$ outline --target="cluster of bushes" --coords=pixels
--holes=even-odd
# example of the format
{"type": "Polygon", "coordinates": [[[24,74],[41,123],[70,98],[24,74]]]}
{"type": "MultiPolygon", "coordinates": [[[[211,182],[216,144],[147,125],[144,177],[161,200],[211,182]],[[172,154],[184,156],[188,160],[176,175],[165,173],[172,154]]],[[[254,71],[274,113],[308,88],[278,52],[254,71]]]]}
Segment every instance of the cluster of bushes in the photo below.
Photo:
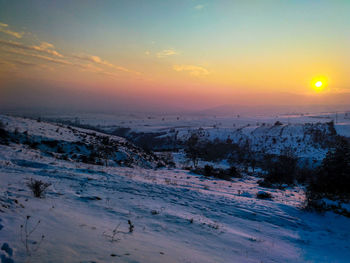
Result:
{"type": "Polygon", "coordinates": [[[200,148],[200,153],[201,159],[205,160],[206,161],[211,161],[213,162],[227,158],[233,153],[237,153],[241,152],[241,147],[237,144],[232,143],[230,140],[226,141],[214,140],[213,142],[209,141],[202,144],[200,148]]]}
{"type": "Polygon", "coordinates": [[[190,170],[194,173],[203,175],[209,177],[213,177],[229,181],[233,178],[241,178],[242,176],[238,169],[236,167],[232,166],[228,169],[216,168],[210,165],[205,165],[204,168],[196,168],[192,170],[190,170]]]}
{"type": "Polygon", "coordinates": [[[270,156],[266,158],[265,168],[266,172],[259,184],[265,187],[275,187],[283,184],[290,185],[296,182],[305,184],[307,189],[306,194],[306,207],[309,209],[314,209],[319,211],[330,210],[349,216],[350,213],[342,208],[335,205],[329,205],[323,201],[325,198],[331,200],[342,200],[346,202],[350,202],[350,144],[348,140],[344,138],[338,137],[337,141],[329,151],[319,167],[314,168],[302,167],[298,165],[298,159],[291,155],[270,156]]]}
{"type": "MultiPolygon", "coordinates": [[[[350,145],[349,140],[336,135],[334,128],[333,123],[328,123],[328,127],[323,131],[318,130],[315,124],[307,128],[306,134],[308,135],[323,148],[330,148],[329,152],[320,165],[316,167],[311,165],[303,164],[300,161],[295,155],[293,149],[286,149],[279,155],[266,154],[253,152],[248,141],[239,145],[233,143],[230,140],[224,141],[215,140],[214,142],[200,140],[198,134],[193,134],[184,145],[185,149],[186,157],[192,161],[194,168],[192,172],[206,176],[229,180],[233,177],[239,177],[240,173],[234,167],[228,170],[216,168],[207,164],[204,168],[197,168],[198,160],[209,161],[213,162],[227,158],[231,164],[246,167],[253,167],[258,166],[264,170],[263,179],[258,183],[262,186],[267,187],[278,187],[300,183],[306,185],[307,189],[307,207],[319,210],[327,208],[320,200],[326,198],[332,200],[341,200],[350,201],[350,145]],[[330,137],[325,139],[326,134],[330,137]]],[[[336,211],[341,211],[342,214],[349,215],[350,213],[341,208],[337,207],[336,211]]],[[[282,125],[278,123],[274,125],[282,125]]]]}
{"type": "Polygon", "coordinates": [[[304,134],[310,137],[311,141],[315,144],[324,149],[331,147],[336,143],[338,139],[336,131],[334,126],[334,122],[333,121],[326,123],[326,126],[327,125],[325,129],[321,129],[320,126],[325,124],[316,123],[315,124],[311,123],[305,125],[304,130],[304,134]]]}
{"type": "Polygon", "coordinates": [[[168,167],[175,168],[176,166],[173,156],[171,153],[172,152],[161,152],[156,155],[155,156],[158,161],[157,166],[157,168],[160,168],[168,166],[168,167]]]}
{"type": "Polygon", "coordinates": [[[297,160],[294,156],[287,154],[282,154],[280,155],[266,155],[265,158],[264,169],[265,167],[266,174],[263,175],[263,180],[259,181],[260,186],[268,187],[285,184],[290,185],[296,181],[298,168],[297,165],[297,160]]]}
{"type": "Polygon", "coordinates": [[[324,197],[329,198],[333,198],[350,199],[350,146],[349,141],[343,138],[337,144],[334,148],[330,150],[320,166],[316,171],[308,187],[308,193],[310,198],[320,198],[324,197]]]}
{"type": "Polygon", "coordinates": [[[239,144],[233,143],[232,140],[228,139],[224,141],[217,139],[213,141],[207,141],[199,140],[199,136],[195,133],[190,136],[190,138],[185,142],[184,149],[187,158],[192,161],[194,167],[196,167],[199,159],[210,162],[216,162],[220,160],[227,159],[232,165],[237,164],[243,164],[245,165],[250,164],[254,167],[255,165],[254,158],[252,158],[252,153],[249,141],[239,144]]]}
{"type": "Polygon", "coordinates": [[[341,203],[350,203],[350,147],[349,142],[343,139],[336,145],[336,147],[329,151],[326,157],[323,161],[320,167],[317,168],[307,188],[306,197],[306,209],[320,211],[318,212],[330,210],[336,213],[341,214],[350,218],[350,211],[341,206],[341,203]],[[326,199],[333,201],[327,203],[326,199]]]}

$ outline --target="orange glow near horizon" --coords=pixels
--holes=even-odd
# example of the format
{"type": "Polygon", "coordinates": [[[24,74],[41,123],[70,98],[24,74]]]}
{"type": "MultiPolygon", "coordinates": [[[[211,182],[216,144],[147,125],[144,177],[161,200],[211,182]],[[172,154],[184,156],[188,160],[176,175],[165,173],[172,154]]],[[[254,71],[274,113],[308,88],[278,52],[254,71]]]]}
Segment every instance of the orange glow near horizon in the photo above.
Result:
{"type": "Polygon", "coordinates": [[[46,6],[47,10],[38,14],[34,6],[27,3],[20,6],[6,0],[0,8],[0,96],[4,96],[2,91],[11,89],[8,83],[15,82],[24,88],[34,83],[37,88],[46,92],[51,86],[75,92],[82,90],[103,96],[114,96],[117,103],[119,98],[135,98],[137,102],[148,96],[155,103],[162,101],[181,104],[185,101],[199,104],[203,107],[227,103],[258,104],[279,104],[287,94],[294,96],[328,96],[350,92],[350,51],[345,32],[350,26],[350,4],[317,3],[318,15],[301,10],[314,10],[315,3],[290,3],[286,1],[277,4],[243,1],[228,1],[217,5],[214,1],[197,10],[189,0],[180,5],[169,1],[149,3],[141,8],[129,1],[101,2],[99,8],[87,2],[83,7],[77,2],[71,3],[69,7],[78,14],[73,16],[66,12],[67,8],[65,1],[46,6]],[[25,11],[26,18],[17,15],[22,7],[25,11]],[[266,95],[271,99],[260,99],[266,95]]]}

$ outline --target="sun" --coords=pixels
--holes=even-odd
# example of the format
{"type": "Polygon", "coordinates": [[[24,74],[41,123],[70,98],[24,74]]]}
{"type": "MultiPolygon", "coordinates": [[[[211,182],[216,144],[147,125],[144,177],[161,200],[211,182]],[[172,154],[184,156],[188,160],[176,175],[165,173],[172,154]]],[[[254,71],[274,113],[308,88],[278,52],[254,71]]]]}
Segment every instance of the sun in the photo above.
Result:
{"type": "Polygon", "coordinates": [[[323,84],[321,81],[317,81],[315,84],[316,87],[320,88],[323,84]]]}
{"type": "Polygon", "coordinates": [[[327,81],[326,80],[324,77],[317,77],[319,78],[314,78],[312,81],[311,85],[313,90],[317,93],[324,91],[327,81]]]}

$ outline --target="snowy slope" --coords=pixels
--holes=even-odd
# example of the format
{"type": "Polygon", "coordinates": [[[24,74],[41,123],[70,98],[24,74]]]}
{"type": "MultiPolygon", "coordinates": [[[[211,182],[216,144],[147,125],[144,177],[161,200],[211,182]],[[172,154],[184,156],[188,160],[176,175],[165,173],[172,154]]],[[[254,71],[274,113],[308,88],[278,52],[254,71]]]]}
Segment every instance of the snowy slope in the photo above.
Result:
{"type": "MultiPolygon", "coordinates": [[[[309,113],[251,116],[242,116],[238,115],[224,116],[205,116],[180,114],[176,115],[172,114],[157,114],[145,113],[117,115],[105,114],[85,114],[70,116],[46,116],[49,118],[74,122],[77,118],[81,124],[87,124],[95,126],[110,133],[114,133],[120,129],[124,130],[125,134],[121,135],[136,143],[139,143],[140,138],[146,141],[150,138],[155,139],[155,145],[158,141],[161,146],[156,145],[153,150],[163,150],[167,147],[171,148],[175,143],[174,138],[181,142],[185,141],[193,132],[202,133],[202,139],[211,141],[218,139],[225,141],[229,138],[235,143],[239,143],[243,144],[248,141],[255,152],[261,152],[273,154],[279,154],[287,148],[293,151],[296,156],[307,160],[311,162],[319,162],[324,158],[334,138],[336,132],[338,135],[350,137],[350,112],[325,112],[323,113],[309,113]],[[334,129],[329,126],[329,122],[334,122],[334,129]],[[273,125],[277,122],[283,123],[281,125],[273,125]]],[[[151,148],[152,144],[146,146],[151,148]]]]}
{"type": "Polygon", "coordinates": [[[349,137],[350,137],[350,124],[345,122],[343,123],[337,123],[337,125],[335,125],[335,128],[338,134],[342,136],[349,137]]]}
{"type": "Polygon", "coordinates": [[[177,138],[182,141],[186,141],[193,133],[199,134],[200,140],[206,140],[213,141],[216,139],[223,141],[230,139],[233,143],[242,144],[249,143],[253,151],[274,154],[279,154],[287,148],[292,150],[295,155],[302,158],[312,158],[316,160],[322,160],[332,144],[336,134],[332,129],[331,125],[327,123],[316,123],[314,124],[292,124],[272,125],[246,126],[234,129],[220,128],[212,128],[180,131],[177,138]]]}
{"type": "Polygon", "coordinates": [[[24,144],[35,152],[43,152],[47,155],[52,155],[59,159],[87,162],[88,163],[107,163],[108,165],[125,166],[131,166],[156,167],[159,163],[163,163],[156,156],[150,153],[146,153],[140,148],[135,146],[123,138],[116,136],[109,135],[90,130],[82,129],[59,124],[51,123],[16,117],[0,115],[0,120],[10,134],[10,140],[24,144]]]}
{"type": "MultiPolygon", "coordinates": [[[[63,160],[22,144],[11,143],[10,145],[0,145],[0,246],[6,242],[13,251],[10,257],[8,248],[0,251],[3,258],[11,258],[16,262],[199,262],[347,262],[350,255],[350,223],[348,218],[330,213],[323,215],[308,213],[300,209],[304,201],[302,188],[289,188],[285,190],[269,190],[258,186],[256,178],[248,176],[230,181],[208,179],[179,169],[145,169],[135,164],[134,168],[114,166],[107,167],[68,160],[63,160]],[[25,184],[31,177],[51,183],[45,198],[34,198],[25,184]],[[39,219],[41,223],[35,228],[28,240],[29,254],[21,240],[21,225],[25,224],[27,216],[30,216],[27,229],[32,230],[39,219]],[[261,200],[256,198],[256,193],[261,190],[271,192],[273,200],[261,200]],[[128,219],[135,226],[134,231],[129,233],[128,219]],[[42,235],[46,235],[37,250],[36,249],[42,235]]],[[[25,120],[8,120],[9,123],[18,122],[12,126],[36,135],[38,130],[42,132],[41,136],[47,136],[51,125],[25,120]]],[[[64,133],[69,141],[74,141],[68,130],[64,133]]],[[[92,131],[80,131],[88,134],[92,131]]]]}

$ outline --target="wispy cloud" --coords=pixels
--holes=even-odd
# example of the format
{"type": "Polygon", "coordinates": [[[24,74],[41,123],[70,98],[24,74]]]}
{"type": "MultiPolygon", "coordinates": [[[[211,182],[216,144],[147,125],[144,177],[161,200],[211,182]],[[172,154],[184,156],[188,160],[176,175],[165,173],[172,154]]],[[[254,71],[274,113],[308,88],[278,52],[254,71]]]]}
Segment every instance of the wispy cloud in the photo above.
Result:
{"type": "Polygon", "coordinates": [[[40,52],[59,57],[63,57],[63,55],[53,49],[55,47],[51,44],[46,42],[42,42],[40,45],[36,45],[32,46],[27,45],[17,42],[4,40],[0,39],[0,45],[12,47],[13,48],[27,50],[40,52]]]}
{"type": "Polygon", "coordinates": [[[0,22],[0,32],[7,34],[20,39],[24,34],[24,32],[19,32],[13,31],[9,29],[8,28],[8,24],[7,24],[0,22]]]}
{"type": "Polygon", "coordinates": [[[5,50],[8,52],[6,53],[10,53],[21,56],[20,57],[20,59],[16,59],[10,58],[12,59],[7,59],[8,61],[13,63],[14,64],[25,66],[25,65],[30,66],[28,65],[45,66],[42,64],[40,64],[33,61],[29,62],[29,61],[22,60],[22,57],[27,57],[36,59],[56,64],[67,66],[71,66],[77,68],[81,70],[86,71],[97,73],[99,73],[103,72],[103,69],[96,66],[90,63],[84,64],[79,63],[75,63],[66,59],[59,59],[41,55],[40,54],[30,53],[26,52],[22,50],[18,50],[10,48],[9,48],[5,50]]]}
{"type": "Polygon", "coordinates": [[[31,46],[31,48],[37,51],[46,53],[50,54],[54,56],[61,57],[63,57],[64,56],[55,50],[53,49],[55,48],[53,44],[46,42],[41,42],[41,44],[36,46],[31,46]]]}
{"type": "Polygon", "coordinates": [[[115,69],[120,71],[127,72],[132,72],[132,71],[126,68],[121,66],[115,65],[105,60],[104,60],[97,56],[91,55],[73,55],[72,57],[82,60],[88,61],[101,65],[107,66],[115,69]]]}
{"type": "MultiPolygon", "coordinates": [[[[6,51],[13,54],[39,59],[49,62],[63,65],[67,65],[76,66],[82,69],[95,72],[99,72],[103,70],[91,64],[87,64],[75,63],[70,59],[62,57],[64,56],[53,49],[54,45],[47,42],[43,42],[39,45],[29,46],[18,42],[3,40],[0,39],[0,46],[4,46],[8,48],[6,51]],[[34,51],[32,52],[27,52],[25,51],[34,51]],[[47,55],[41,55],[45,53],[47,55]],[[46,56],[50,54],[52,56],[46,56]]],[[[118,67],[108,62],[103,60],[97,56],[88,56],[90,55],[82,56],[75,56],[75,55],[71,58],[76,58],[87,61],[97,64],[108,66],[115,68],[119,68],[118,67]]],[[[126,71],[128,70],[121,67],[120,71],[121,70],[126,71]]]]}
{"type": "Polygon", "coordinates": [[[91,62],[94,63],[108,65],[111,64],[106,61],[103,61],[100,57],[92,55],[72,55],[72,57],[78,59],[91,62]]]}
{"type": "Polygon", "coordinates": [[[160,58],[162,58],[170,56],[176,55],[179,53],[173,49],[165,49],[167,50],[163,50],[157,53],[157,57],[160,58]]]}
{"type": "Polygon", "coordinates": [[[107,71],[100,67],[96,66],[97,65],[106,66],[116,70],[130,73],[134,73],[138,76],[140,73],[132,71],[126,68],[119,66],[113,64],[100,58],[101,57],[90,55],[75,55],[63,57],[61,54],[55,54],[54,50],[48,49],[55,47],[51,44],[46,42],[42,42],[41,45],[35,46],[28,46],[21,43],[3,40],[0,40],[0,47],[3,46],[8,54],[9,53],[20,56],[24,56],[45,61],[48,62],[62,65],[71,66],[78,68],[82,70],[115,77],[118,75],[114,73],[107,71]],[[79,63],[73,59],[78,59],[82,61],[86,61],[91,63],[79,63]],[[39,52],[46,53],[51,56],[43,55],[39,52]],[[34,52],[27,52],[29,51],[36,51],[34,52]]]}
{"type": "Polygon", "coordinates": [[[178,72],[186,71],[184,72],[189,72],[190,75],[197,76],[204,76],[209,74],[209,71],[206,69],[202,67],[193,65],[175,65],[174,64],[173,69],[178,72]]]}
{"type": "MultiPolygon", "coordinates": [[[[36,61],[38,60],[61,65],[70,66],[85,71],[93,72],[99,74],[107,75],[113,77],[121,77],[118,73],[123,72],[135,75],[139,77],[143,74],[134,71],[122,66],[114,64],[95,55],[81,54],[83,55],[67,54],[64,55],[57,51],[54,45],[45,41],[35,44],[30,45],[21,41],[12,41],[5,39],[0,39],[0,48],[6,53],[3,53],[8,61],[13,65],[17,64],[22,66],[39,65],[45,66],[47,64],[36,61]]],[[[9,25],[0,22],[0,32],[2,32],[21,38],[24,33],[13,32],[8,29],[9,25]]]]}
{"type": "Polygon", "coordinates": [[[48,62],[65,65],[75,65],[71,62],[63,59],[58,59],[42,55],[34,53],[29,53],[22,50],[20,50],[11,48],[6,50],[7,52],[18,55],[25,56],[38,59],[44,60],[48,62]]]}

